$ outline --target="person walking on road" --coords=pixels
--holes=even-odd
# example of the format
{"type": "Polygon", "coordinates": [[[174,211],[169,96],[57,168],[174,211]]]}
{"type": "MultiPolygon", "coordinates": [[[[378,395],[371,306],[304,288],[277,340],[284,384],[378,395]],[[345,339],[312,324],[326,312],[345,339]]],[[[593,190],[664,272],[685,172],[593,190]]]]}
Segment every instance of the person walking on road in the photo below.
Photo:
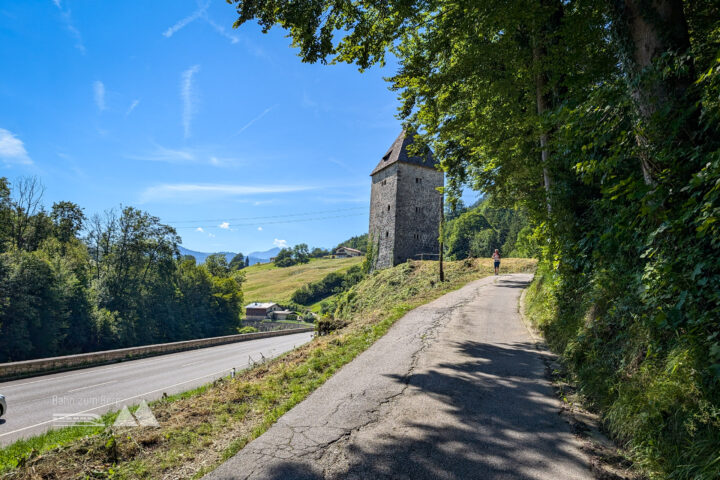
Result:
{"type": "Polygon", "coordinates": [[[494,261],[494,265],[495,275],[498,275],[499,271],[500,263],[500,258],[499,250],[497,249],[496,248],[492,256],[492,257],[494,261]]]}

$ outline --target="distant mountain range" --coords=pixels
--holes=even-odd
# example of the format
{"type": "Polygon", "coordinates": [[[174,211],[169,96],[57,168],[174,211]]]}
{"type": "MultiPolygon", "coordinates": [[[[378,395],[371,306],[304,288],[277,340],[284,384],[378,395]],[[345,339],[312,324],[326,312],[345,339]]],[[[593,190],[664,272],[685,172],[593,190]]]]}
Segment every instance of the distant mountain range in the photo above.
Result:
{"type": "MultiPolygon", "coordinates": [[[[258,252],[252,252],[247,255],[250,259],[250,266],[259,263],[265,263],[269,262],[270,258],[275,257],[280,250],[278,247],[274,247],[266,251],[258,252]]],[[[200,264],[204,263],[207,257],[213,253],[200,252],[191,250],[179,245],[179,250],[181,255],[190,255],[194,257],[199,265],[200,264]]],[[[229,263],[236,254],[235,252],[214,252],[225,255],[229,263]]]]}

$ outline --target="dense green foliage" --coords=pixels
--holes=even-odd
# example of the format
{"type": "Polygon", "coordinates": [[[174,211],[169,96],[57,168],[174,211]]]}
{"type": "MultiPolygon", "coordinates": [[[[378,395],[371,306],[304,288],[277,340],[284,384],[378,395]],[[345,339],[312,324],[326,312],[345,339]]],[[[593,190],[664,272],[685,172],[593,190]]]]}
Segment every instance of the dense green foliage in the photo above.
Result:
{"type": "Polygon", "coordinates": [[[382,61],[389,50],[399,59],[399,69],[390,81],[402,100],[400,114],[410,131],[419,132],[415,146],[430,145],[446,173],[451,201],[463,183],[468,183],[509,207],[521,205],[534,229],[524,228],[517,237],[530,247],[540,249],[544,331],[554,348],[561,352],[588,397],[600,408],[609,428],[651,478],[720,479],[720,202],[720,5],[716,2],[671,0],[610,2],[595,0],[511,0],[507,2],[479,2],[471,0],[299,1],[283,5],[270,0],[235,0],[239,16],[236,26],[255,18],[265,30],[277,23],[288,30],[304,61],[344,61],[366,67],[382,61]]]}
{"type": "Polygon", "coordinates": [[[444,241],[445,253],[448,258],[457,260],[472,257],[490,257],[496,248],[503,257],[537,257],[540,251],[528,241],[528,236],[532,231],[528,223],[527,217],[519,210],[511,208],[498,208],[491,206],[490,199],[486,199],[471,208],[455,209],[446,224],[444,230],[445,236],[444,241]]]}
{"type": "Polygon", "coordinates": [[[362,251],[363,253],[367,253],[368,239],[368,234],[357,235],[359,236],[354,236],[343,242],[337,245],[332,251],[335,252],[339,248],[344,246],[362,251]]]}
{"type": "Polygon", "coordinates": [[[223,255],[211,256],[205,266],[197,266],[192,258],[178,259],[177,246],[180,240],[173,228],[160,223],[158,218],[131,207],[86,220],[81,208],[70,202],[55,203],[49,215],[41,205],[42,188],[35,179],[20,179],[12,190],[6,178],[0,178],[0,328],[0,362],[11,361],[236,333],[242,301],[241,274],[231,272],[223,255]],[[83,238],[78,237],[84,230],[88,234],[83,238]]]}
{"type": "Polygon", "coordinates": [[[309,262],[311,257],[308,245],[303,243],[297,245],[292,248],[284,248],[280,250],[274,259],[274,264],[279,267],[289,267],[295,265],[309,262]]]}
{"type": "Polygon", "coordinates": [[[311,258],[321,258],[330,255],[331,252],[328,250],[320,247],[316,247],[311,250],[310,255],[311,258]]]}
{"type": "Polygon", "coordinates": [[[246,259],[242,253],[237,253],[231,260],[228,265],[230,270],[235,271],[240,270],[248,266],[248,259],[246,259]]]}
{"type": "Polygon", "coordinates": [[[296,290],[290,299],[297,304],[306,305],[310,305],[330,296],[348,289],[363,279],[365,273],[362,265],[356,265],[343,272],[331,272],[319,281],[309,283],[296,290]]]}

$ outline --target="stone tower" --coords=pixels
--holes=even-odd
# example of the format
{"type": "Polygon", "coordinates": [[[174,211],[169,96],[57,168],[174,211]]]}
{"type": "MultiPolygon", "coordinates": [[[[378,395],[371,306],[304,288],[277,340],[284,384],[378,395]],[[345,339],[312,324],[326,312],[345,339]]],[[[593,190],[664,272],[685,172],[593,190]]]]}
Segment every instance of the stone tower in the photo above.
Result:
{"type": "Polygon", "coordinates": [[[439,250],[438,239],[442,205],[442,194],[435,188],[444,186],[444,174],[435,168],[436,161],[430,152],[425,156],[410,156],[407,151],[407,146],[413,143],[412,135],[403,131],[380,161],[371,174],[372,181],[369,234],[377,253],[375,268],[381,269],[393,266],[411,259],[420,258],[419,254],[437,254],[439,250]]]}

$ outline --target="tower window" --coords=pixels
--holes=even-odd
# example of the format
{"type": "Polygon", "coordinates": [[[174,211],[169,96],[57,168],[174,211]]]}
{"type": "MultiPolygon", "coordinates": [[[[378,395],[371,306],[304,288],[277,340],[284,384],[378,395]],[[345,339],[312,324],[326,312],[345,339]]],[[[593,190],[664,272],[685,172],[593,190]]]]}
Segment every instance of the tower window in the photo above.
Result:
{"type": "Polygon", "coordinates": [[[388,212],[389,211],[390,211],[391,206],[389,204],[387,207],[388,212]]]}
{"type": "Polygon", "coordinates": [[[422,178],[416,177],[416,183],[421,184],[422,182],[422,178]]]}
{"type": "Polygon", "coordinates": [[[384,179],[383,181],[382,179],[382,185],[386,185],[386,181],[388,181],[384,179]]]}
{"type": "Polygon", "coordinates": [[[387,230],[386,233],[386,239],[389,235],[389,233],[387,230]]]}
{"type": "Polygon", "coordinates": [[[420,208],[416,206],[415,208],[415,212],[417,213],[419,212],[420,208]]]}

